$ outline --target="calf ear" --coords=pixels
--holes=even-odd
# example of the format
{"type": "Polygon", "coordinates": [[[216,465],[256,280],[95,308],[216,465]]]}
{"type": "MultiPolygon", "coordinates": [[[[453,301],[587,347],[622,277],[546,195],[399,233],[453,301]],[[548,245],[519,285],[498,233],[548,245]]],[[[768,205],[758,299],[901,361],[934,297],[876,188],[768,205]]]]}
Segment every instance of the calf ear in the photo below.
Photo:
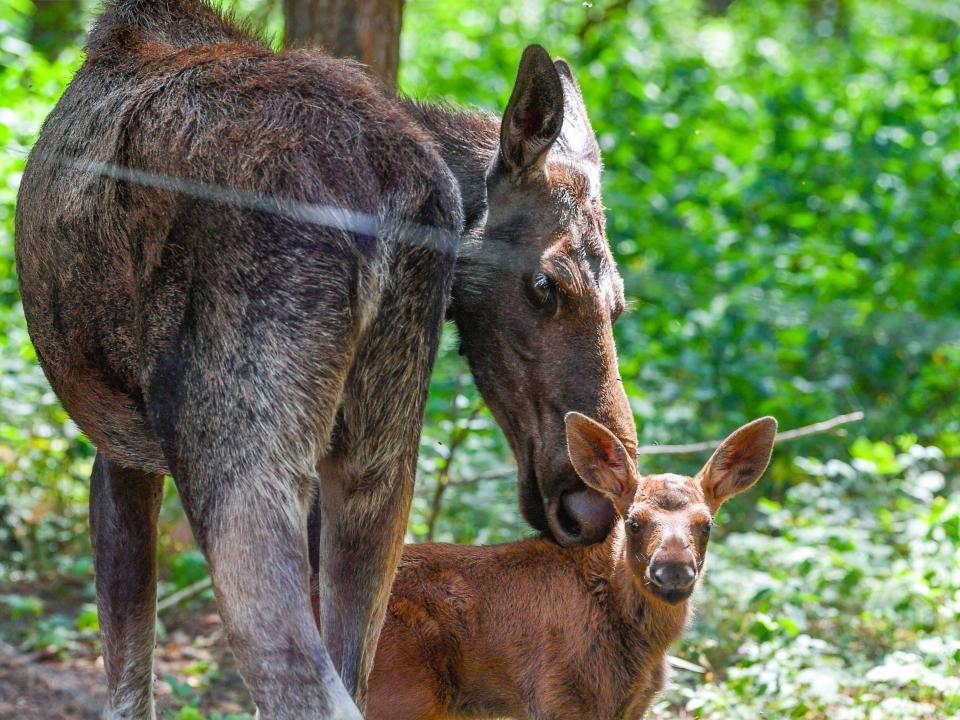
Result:
{"type": "Polygon", "coordinates": [[[581,157],[596,164],[601,162],[600,149],[590,122],[580,88],[574,76],[571,66],[565,60],[557,59],[554,64],[560,77],[563,88],[564,100],[564,117],[562,129],[558,141],[558,146],[574,156],[581,157]]]}
{"type": "Polygon", "coordinates": [[[777,429],[777,421],[772,417],[763,417],[741,427],[724,440],[697,476],[700,481],[709,505],[715,510],[729,498],[750,488],[762,475],[769,463],[777,429]]]}
{"type": "Polygon", "coordinates": [[[559,135],[563,125],[564,111],[564,90],[557,70],[544,48],[538,45],[529,45],[523,53],[514,88],[502,120],[500,138],[500,155],[512,178],[517,180],[534,170],[543,166],[547,153],[559,135]]]}
{"type": "Polygon", "coordinates": [[[572,465],[580,477],[587,485],[609,497],[621,516],[628,509],[636,494],[636,476],[635,463],[619,439],[607,428],[586,416],[576,412],[570,412],[565,417],[568,452],[572,465]]]}

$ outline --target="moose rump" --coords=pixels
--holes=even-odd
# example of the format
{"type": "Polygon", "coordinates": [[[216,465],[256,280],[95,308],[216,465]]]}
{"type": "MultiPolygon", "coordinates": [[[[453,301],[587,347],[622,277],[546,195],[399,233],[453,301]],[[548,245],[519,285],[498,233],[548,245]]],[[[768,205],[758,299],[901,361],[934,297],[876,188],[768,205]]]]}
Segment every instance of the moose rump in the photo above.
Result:
{"type": "Polygon", "coordinates": [[[91,486],[91,522],[109,696],[107,717],[152,717],[151,660],[154,636],[156,522],[163,474],[172,474],[198,542],[208,559],[219,606],[250,692],[264,717],[359,717],[349,693],[362,702],[368,668],[407,518],[425,396],[452,279],[461,215],[460,190],[429,136],[352,64],[307,52],[276,54],[193,0],[117,0],[90,33],[87,60],[49,118],[24,174],[16,216],[17,264],[27,322],[43,369],[68,412],[99,448],[91,486]],[[306,518],[318,474],[322,520],[320,565],[323,642],[309,606],[306,518]]]}

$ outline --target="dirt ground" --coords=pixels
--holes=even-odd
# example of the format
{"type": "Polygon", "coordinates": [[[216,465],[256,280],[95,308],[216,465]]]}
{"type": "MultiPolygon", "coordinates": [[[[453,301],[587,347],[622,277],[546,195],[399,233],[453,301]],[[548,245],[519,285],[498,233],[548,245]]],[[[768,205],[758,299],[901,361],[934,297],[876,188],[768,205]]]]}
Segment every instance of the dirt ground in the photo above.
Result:
{"type": "Polygon", "coordinates": [[[0,646],[0,717],[27,720],[84,720],[98,718],[104,702],[103,675],[92,663],[82,663],[77,661],[44,663],[28,655],[21,655],[11,646],[4,644],[0,646]]]}
{"type": "MultiPolygon", "coordinates": [[[[225,640],[219,618],[211,607],[163,619],[167,628],[155,654],[155,694],[160,718],[172,718],[185,706],[195,705],[205,715],[252,714],[252,706],[225,640]]],[[[99,720],[104,706],[106,679],[94,645],[80,645],[65,658],[51,656],[42,652],[25,652],[7,642],[0,642],[0,717],[21,720],[99,720]]]]}

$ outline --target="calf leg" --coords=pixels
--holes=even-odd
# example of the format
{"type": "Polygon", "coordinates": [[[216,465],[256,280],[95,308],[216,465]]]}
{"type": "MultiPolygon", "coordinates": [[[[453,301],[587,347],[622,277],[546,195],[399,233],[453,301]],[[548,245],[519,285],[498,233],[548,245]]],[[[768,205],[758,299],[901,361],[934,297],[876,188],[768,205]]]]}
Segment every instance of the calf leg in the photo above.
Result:
{"type": "Polygon", "coordinates": [[[153,655],[155,640],[157,578],[157,520],[162,498],[163,476],[122,467],[98,453],[94,462],[90,493],[90,526],[95,565],[97,600],[104,664],[108,682],[108,699],[104,717],[110,720],[152,720],[155,716],[153,693],[153,655]]]}

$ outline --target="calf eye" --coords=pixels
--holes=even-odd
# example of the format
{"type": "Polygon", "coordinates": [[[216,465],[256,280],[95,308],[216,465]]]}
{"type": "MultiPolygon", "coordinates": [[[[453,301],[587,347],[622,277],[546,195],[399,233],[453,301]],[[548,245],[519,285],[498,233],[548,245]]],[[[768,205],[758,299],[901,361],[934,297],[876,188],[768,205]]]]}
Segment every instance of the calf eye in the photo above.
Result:
{"type": "Polygon", "coordinates": [[[529,277],[527,284],[527,297],[532,306],[549,316],[555,315],[558,307],[556,284],[549,276],[543,273],[536,273],[529,277]]]}
{"type": "Polygon", "coordinates": [[[711,520],[701,526],[700,531],[704,538],[709,538],[713,527],[715,523],[711,520]]]}
{"type": "Polygon", "coordinates": [[[636,534],[640,532],[641,527],[640,523],[633,519],[629,519],[625,522],[628,529],[632,534],[636,534]]]}

